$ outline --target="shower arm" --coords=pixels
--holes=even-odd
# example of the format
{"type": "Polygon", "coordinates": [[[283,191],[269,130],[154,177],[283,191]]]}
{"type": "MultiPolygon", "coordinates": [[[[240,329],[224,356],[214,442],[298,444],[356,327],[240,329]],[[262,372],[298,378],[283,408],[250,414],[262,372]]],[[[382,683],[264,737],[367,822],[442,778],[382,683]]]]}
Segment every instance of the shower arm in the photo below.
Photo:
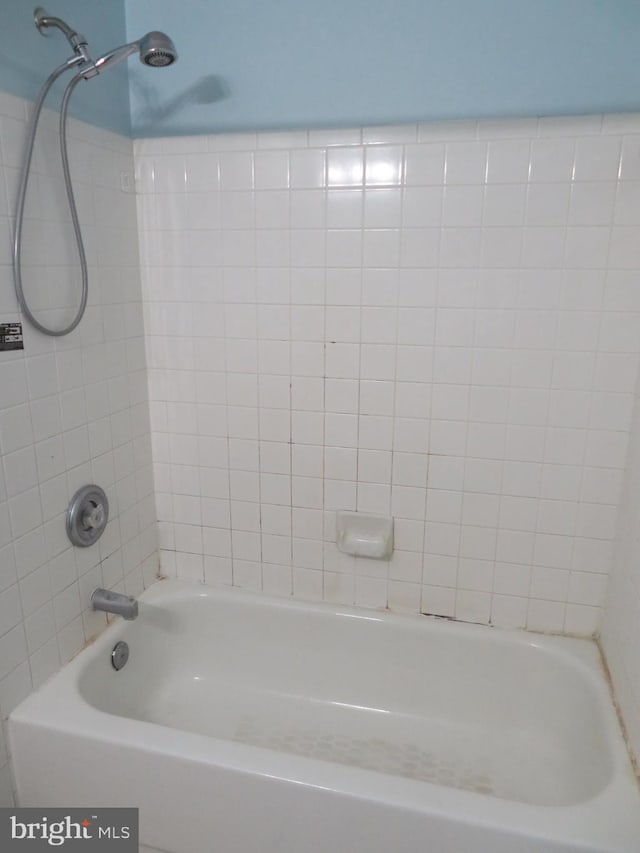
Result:
{"type": "Polygon", "coordinates": [[[59,29],[66,37],[73,49],[75,54],[80,57],[86,62],[91,62],[88,50],[88,43],[85,37],[74,30],[63,20],[57,17],[48,15],[42,7],[37,7],[34,11],[34,21],[37,28],[42,35],[46,35],[46,30],[52,27],[59,29]]]}

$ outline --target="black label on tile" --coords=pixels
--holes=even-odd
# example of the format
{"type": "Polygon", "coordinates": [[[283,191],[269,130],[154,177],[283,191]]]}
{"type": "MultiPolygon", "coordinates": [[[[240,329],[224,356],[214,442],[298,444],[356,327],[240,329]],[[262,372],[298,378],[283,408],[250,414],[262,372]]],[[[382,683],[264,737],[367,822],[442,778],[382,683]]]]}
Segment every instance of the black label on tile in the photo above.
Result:
{"type": "Polygon", "coordinates": [[[15,350],[20,350],[24,349],[22,323],[0,323],[0,351],[15,350]]]}

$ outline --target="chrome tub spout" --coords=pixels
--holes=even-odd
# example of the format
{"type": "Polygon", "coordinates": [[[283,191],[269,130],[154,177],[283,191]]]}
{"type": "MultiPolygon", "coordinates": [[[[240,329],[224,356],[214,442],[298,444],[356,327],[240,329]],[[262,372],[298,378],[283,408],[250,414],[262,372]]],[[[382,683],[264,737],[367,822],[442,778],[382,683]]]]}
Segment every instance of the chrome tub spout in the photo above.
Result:
{"type": "Polygon", "coordinates": [[[138,602],[132,597],[123,594],[100,588],[96,588],[92,594],[91,599],[91,604],[93,609],[121,616],[126,620],[133,620],[137,618],[138,614],[138,602]]]}

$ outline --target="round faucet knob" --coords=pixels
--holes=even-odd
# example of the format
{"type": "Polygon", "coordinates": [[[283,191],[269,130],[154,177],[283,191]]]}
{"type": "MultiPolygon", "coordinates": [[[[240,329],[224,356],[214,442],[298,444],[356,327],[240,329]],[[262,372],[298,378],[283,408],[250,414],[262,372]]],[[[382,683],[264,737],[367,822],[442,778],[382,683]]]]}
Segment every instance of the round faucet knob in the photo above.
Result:
{"type": "Polygon", "coordinates": [[[102,527],[105,521],[105,511],[102,504],[98,503],[89,502],[89,506],[82,519],[82,523],[85,529],[96,529],[102,527]]]}
{"type": "Polygon", "coordinates": [[[66,525],[67,533],[72,543],[79,547],[87,547],[95,543],[103,532],[106,526],[109,514],[109,502],[104,490],[94,484],[83,487],[76,492],[71,501],[67,510],[66,525]]]}

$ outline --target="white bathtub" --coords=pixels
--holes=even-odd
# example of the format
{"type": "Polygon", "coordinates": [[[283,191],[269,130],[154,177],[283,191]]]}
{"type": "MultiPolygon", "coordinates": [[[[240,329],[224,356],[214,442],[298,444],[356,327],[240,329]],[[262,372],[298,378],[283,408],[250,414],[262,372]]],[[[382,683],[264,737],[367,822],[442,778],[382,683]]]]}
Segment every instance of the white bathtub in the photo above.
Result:
{"type": "Polygon", "coordinates": [[[140,600],[140,617],[131,624],[118,620],[93,644],[12,713],[9,727],[19,803],[26,806],[139,806],[142,845],[171,853],[534,853],[640,851],[640,796],[600,667],[597,648],[592,643],[354,609],[269,600],[242,592],[165,581],[152,587],[140,600]],[[130,662],[118,673],[110,665],[110,649],[122,637],[130,644],[130,662]]]}

